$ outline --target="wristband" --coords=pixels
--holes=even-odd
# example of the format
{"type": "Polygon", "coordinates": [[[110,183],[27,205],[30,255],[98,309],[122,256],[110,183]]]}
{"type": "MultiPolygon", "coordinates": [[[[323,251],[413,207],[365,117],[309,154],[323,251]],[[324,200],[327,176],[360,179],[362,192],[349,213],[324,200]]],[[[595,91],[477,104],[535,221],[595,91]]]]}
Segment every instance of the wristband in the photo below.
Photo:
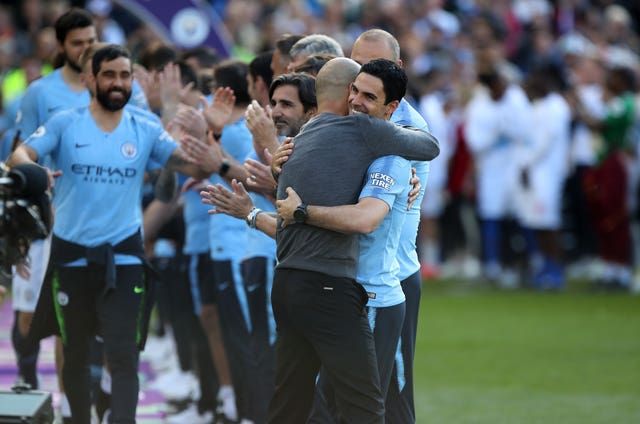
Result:
{"type": "Polygon", "coordinates": [[[259,214],[263,212],[262,210],[256,207],[253,207],[249,214],[247,215],[246,220],[248,226],[253,229],[256,229],[256,221],[259,214]]]}

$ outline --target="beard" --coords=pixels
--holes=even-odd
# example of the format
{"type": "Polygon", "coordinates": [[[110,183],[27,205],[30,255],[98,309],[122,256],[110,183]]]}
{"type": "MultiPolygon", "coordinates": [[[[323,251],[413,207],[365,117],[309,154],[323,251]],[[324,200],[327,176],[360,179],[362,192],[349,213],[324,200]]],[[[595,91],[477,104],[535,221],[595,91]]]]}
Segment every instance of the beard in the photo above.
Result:
{"type": "Polygon", "coordinates": [[[107,90],[103,90],[98,86],[96,86],[96,97],[97,101],[101,104],[101,106],[110,111],[113,112],[120,110],[126,105],[129,100],[131,96],[131,90],[127,90],[123,88],[112,88],[107,90]],[[120,97],[112,97],[111,94],[113,93],[120,93],[123,95],[120,97]]]}
{"type": "Polygon", "coordinates": [[[70,68],[74,71],[78,73],[82,73],[82,69],[79,63],[71,59],[65,52],[62,53],[64,63],[68,64],[70,68]]]}
{"type": "Polygon", "coordinates": [[[296,120],[291,122],[287,120],[279,118],[274,121],[274,123],[276,126],[277,135],[287,137],[292,137],[296,136],[299,132],[304,122],[300,120],[296,120]],[[280,124],[280,128],[276,125],[280,124]]]}

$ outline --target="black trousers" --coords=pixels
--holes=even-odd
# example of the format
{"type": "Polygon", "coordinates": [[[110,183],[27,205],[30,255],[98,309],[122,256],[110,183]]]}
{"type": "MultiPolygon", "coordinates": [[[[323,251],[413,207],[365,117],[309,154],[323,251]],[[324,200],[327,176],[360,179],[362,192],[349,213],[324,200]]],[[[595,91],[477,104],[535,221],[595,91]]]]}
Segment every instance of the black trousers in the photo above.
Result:
{"type": "Polygon", "coordinates": [[[250,402],[250,410],[247,418],[251,419],[255,424],[263,424],[266,420],[269,402],[273,395],[274,387],[275,361],[275,348],[271,339],[275,330],[271,322],[271,290],[275,265],[274,259],[265,257],[254,257],[243,260],[242,266],[243,281],[252,324],[252,330],[249,340],[250,353],[249,364],[249,378],[252,383],[249,387],[250,402]]]}
{"type": "Polygon", "coordinates": [[[208,284],[212,284],[216,291],[215,297],[220,319],[223,340],[228,360],[238,408],[238,412],[241,417],[248,417],[251,413],[251,386],[253,382],[250,377],[251,362],[250,360],[251,354],[249,342],[251,332],[249,328],[250,323],[247,323],[248,309],[245,290],[243,285],[240,266],[236,261],[224,260],[213,260],[213,280],[208,284]]]}
{"type": "Polygon", "coordinates": [[[98,332],[104,340],[104,353],[112,375],[111,423],[135,423],[135,417],[139,387],[137,372],[139,355],[138,340],[143,336],[140,332],[143,327],[140,321],[144,294],[143,267],[139,265],[116,266],[116,288],[105,293],[104,268],[100,266],[78,267],[59,267],[53,285],[53,294],[63,345],[65,360],[62,373],[67,396],[70,404],[73,422],[77,424],[85,424],[90,422],[90,372],[89,365],[90,345],[98,332]]]}
{"type": "MultiPolygon", "coordinates": [[[[396,362],[396,355],[398,351],[401,330],[405,316],[405,301],[400,304],[388,307],[366,307],[369,323],[373,332],[375,344],[378,370],[380,377],[382,394],[385,399],[391,381],[396,362]]],[[[323,367],[320,372],[317,383],[312,411],[306,424],[333,424],[340,421],[339,412],[335,404],[335,393],[328,381],[323,367]]],[[[395,421],[386,420],[387,423],[395,423],[395,421]]]]}
{"type": "Polygon", "coordinates": [[[366,315],[365,306],[368,299],[363,287],[351,279],[332,277],[321,273],[288,269],[276,269],[272,294],[273,309],[277,327],[275,394],[269,406],[268,423],[279,424],[304,424],[310,413],[318,371],[322,365],[335,392],[336,404],[341,422],[363,424],[384,422],[384,403],[381,391],[373,335],[366,315]]]}
{"type": "Polygon", "coordinates": [[[406,313],[400,338],[399,353],[396,357],[395,365],[387,394],[385,407],[386,413],[386,422],[396,424],[412,424],[416,422],[415,413],[413,372],[417,330],[422,283],[420,272],[418,271],[401,282],[406,299],[406,313]]]}

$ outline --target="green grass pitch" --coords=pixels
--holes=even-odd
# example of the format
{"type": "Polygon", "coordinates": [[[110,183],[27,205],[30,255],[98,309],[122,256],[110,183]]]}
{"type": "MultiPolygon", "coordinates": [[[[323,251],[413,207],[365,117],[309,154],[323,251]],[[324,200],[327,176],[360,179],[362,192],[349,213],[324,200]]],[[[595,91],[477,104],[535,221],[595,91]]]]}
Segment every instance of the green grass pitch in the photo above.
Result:
{"type": "Polygon", "coordinates": [[[418,424],[510,424],[514,423],[611,424],[640,423],[640,296],[625,294],[598,294],[590,292],[585,284],[574,283],[567,291],[560,293],[539,293],[527,290],[501,291],[483,285],[450,281],[427,281],[423,287],[415,362],[416,415],[418,424]]]}

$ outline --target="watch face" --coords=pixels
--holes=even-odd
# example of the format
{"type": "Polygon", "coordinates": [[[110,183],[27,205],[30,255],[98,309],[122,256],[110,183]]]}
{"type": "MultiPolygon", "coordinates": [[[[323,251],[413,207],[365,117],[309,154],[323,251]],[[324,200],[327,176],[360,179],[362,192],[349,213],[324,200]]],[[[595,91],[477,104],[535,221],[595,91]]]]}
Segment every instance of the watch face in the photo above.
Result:
{"type": "Polygon", "coordinates": [[[302,223],[306,221],[307,214],[306,211],[306,207],[300,206],[294,211],[293,215],[294,221],[298,223],[302,223]]]}

